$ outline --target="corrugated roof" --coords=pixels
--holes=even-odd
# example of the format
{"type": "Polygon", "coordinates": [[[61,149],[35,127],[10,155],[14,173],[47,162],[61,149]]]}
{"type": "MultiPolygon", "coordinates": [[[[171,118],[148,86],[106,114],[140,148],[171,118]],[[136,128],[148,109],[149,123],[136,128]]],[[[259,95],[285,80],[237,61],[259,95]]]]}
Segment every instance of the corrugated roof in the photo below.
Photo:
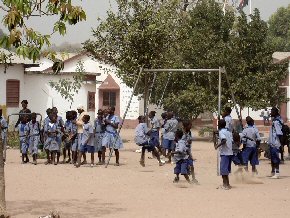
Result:
{"type": "Polygon", "coordinates": [[[274,52],[272,56],[274,60],[274,63],[277,63],[285,61],[290,59],[290,52],[274,52]]]}
{"type": "Polygon", "coordinates": [[[15,53],[2,48],[0,48],[0,53],[5,53],[3,54],[7,55],[11,54],[12,55],[10,59],[12,64],[33,64],[33,61],[28,59],[23,59],[25,58],[20,57],[15,53]]]}

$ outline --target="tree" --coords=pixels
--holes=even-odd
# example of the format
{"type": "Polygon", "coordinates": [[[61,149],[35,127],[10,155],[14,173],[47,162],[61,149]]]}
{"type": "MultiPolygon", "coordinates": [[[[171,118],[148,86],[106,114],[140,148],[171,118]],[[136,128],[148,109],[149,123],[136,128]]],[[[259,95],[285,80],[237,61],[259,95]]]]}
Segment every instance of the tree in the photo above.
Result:
{"type": "MultiPolygon", "coordinates": [[[[0,35],[0,48],[10,49],[15,48],[18,55],[24,58],[32,59],[34,62],[40,57],[42,48],[50,46],[50,36],[57,32],[63,36],[66,32],[66,24],[73,25],[81,21],[86,19],[86,14],[80,6],[74,6],[70,0],[39,0],[35,1],[27,0],[0,0],[0,8],[1,16],[3,13],[3,18],[1,22],[8,32],[8,35],[0,35]],[[52,33],[47,35],[42,34],[27,25],[27,20],[28,20],[36,16],[59,17],[52,28],[52,33]]],[[[0,217],[7,217],[6,212],[5,191],[4,165],[2,155],[0,158],[0,217]]],[[[5,64],[6,68],[8,65],[10,56],[2,52],[0,54],[0,64],[5,64]]],[[[60,70],[63,65],[61,61],[57,60],[54,65],[53,68],[56,72],[60,70]]],[[[55,60],[55,54],[50,52],[46,54],[53,60],[55,60]]],[[[3,149],[0,145],[0,154],[3,154],[3,149]]]]}
{"type": "Polygon", "coordinates": [[[268,22],[269,28],[269,39],[273,44],[276,51],[282,51],[289,52],[290,50],[290,21],[289,23],[290,17],[290,5],[287,6],[289,7],[280,7],[270,18],[268,22]]]}

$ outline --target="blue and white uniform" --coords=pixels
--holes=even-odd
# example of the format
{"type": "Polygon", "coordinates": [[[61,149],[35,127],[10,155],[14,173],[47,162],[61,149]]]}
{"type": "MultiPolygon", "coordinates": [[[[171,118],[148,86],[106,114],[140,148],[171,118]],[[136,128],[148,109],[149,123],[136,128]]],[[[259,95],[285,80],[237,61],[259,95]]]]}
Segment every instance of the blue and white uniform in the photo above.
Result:
{"type": "Polygon", "coordinates": [[[279,156],[281,144],[279,137],[279,136],[283,136],[282,127],[283,122],[281,117],[280,116],[273,118],[272,127],[271,125],[269,136],[268,143],[270,146],[271,163],[278,164],[280,163],[280,156],[279,156]]]}
{"type": "Polygon", "coordinates": [[[150,153],[155,148],[155,144],[152,139],[148,134],[149,130],[146,123],[139,123],[135,129],[135,139],[134,139],[136,144],[143,147],[143,149],[147,149],[150,153]]]}
{"type": "Polygon", "coordinates": [[[71,134],[76,136],[72,142],[71,150],[75,152],[76,151],[78,150],[78,139],[77,128],[77,124],[72,123],[72,127],[71,132],[72,130],[71,134]]]}
{"type": "Polygon", "coordinates": [[[80,152],[84,152],[93,153],[95,152],[94,141],[94,131],[92,125],[89,123],[87,123],[83,125],[83,133],[81,135],[81,143],[79,147],[80,152]]]}
{"type": "Polygon", "coordinates": [[[21,153],[23,154],[27,154],[29,144],[28,143],[28,135],[29,129],[27,124],[26,123],[24,124],[25,123],[21,123],[17,125],[19,126],[18,127],[20,143],[21,153]]]}
{"type": "Polygon", "coordinates": [[[38,154],[38,146],[40,143],[40,125],[38,121],[37,120],[34,124],[31,120],[28,124],[29,134],[29,150],[30,154],[38,154]]]}
{"type": "Polygon", "coordinates": [[[224,117],[224,119],[226,122],[226,129],[230,132],[232,133],[233,131],[233,121],[231,116],[229,115],[228,115],[224,117]]]}
{"type": "Polygon", "coordinates": [[[163,147],[164,149],[173,150],[175,145],[175,141],[174,143],[175,138],[175,134],[177,130],[178,126],[178,121],[174,118],[170,118],[172,119],[167,120],[164,126],[163,143],[163,147]]]}
{"type": "Polygon", "coordinates": [[[150,118],[151,130],[151,132],[150,137],[155,146],[159,146],[160,144],[159,139],[159,135],[160,123],[158,119],[154,116],[153,118],[150,118]]]}
{"type": "Polygon", "coordinates": [[[3,159],[6,160],[6,154],[7,138],[7,132],[8,126],[7,122],[4,117],[0,117],[1,134],[1,138],[3,146],[3,159]]]}
{"type": "Polygon", "coordinates": [[[191,131],[187,132],[185,132],[182,138],[182,141],[183,139],[186,143],[186,145],[188,149],[187,151],[189,155],[188,159],[188,163],[191,167],[192,165],[193,167],[194,163],[192,155],[192,145],[193,137],[191,131]]]}
{"type": "Polygon", "coordinates": [[[249,160],[252,166],[257,165],[259,165],[258,154],[256,142],[261,140],[258,129],[253,126],[247,126],[243,131],[241,135],[241,139],[244,146],[244,148],[242,152],[242,157],[243,163],[244,165],[248,165],[248,162],[249,160]]]}
{"type": "Polygon", "coordinates": [[[57,124],[55,123],[49,123],[45,128],[44,132],[45,131],[47,135],[47,138],[44,145],[44,149],[51,151],[59,151],[60,149],[59,144],[57,140],[57,133],[59,130],[59,128],[57,124]]]}
{"type": "Polygon", "coordinates": [[[231,171],[231,160],[233,153],[232,146],[233,140],[232,133],[225,128],[224,128],[220,130],[219,131],[219,144],[220,144],[222,140],[226,140],[226,143],[220,146],[219,149],[221,159],[220,160],[220,175],[229,175],[229,174],[231,171]]]}
{"type": "Polygon", "coordinates": [[[101,120],[97,118],[97,120],[96,118],[94,122],[95,134],[95,138],[94,136],[95,140],[94,139],[95,150],[97,152],[102,151],[102,141],[105,134],[105,126],[103,122],[103,120],[101,120]]]}
{"type": "Polygon", "coordinates": [[[188,157],[189,157],[187,153],[188,149],[188,148],[185,141],[181,139],[176,144],[175,148],[175,152],[179,152],[175,154],[174,155],[173,160],[175,161],[176,165],[174,169],[174,174],[178,174],[187,175],[188,173],[188,157]]]}
{"type": "Polygon", "coordinates": [[[70,149],[72,145],[72,141],[71,143],[70,137],[72,134],[73,128],[73,124],[71,120],[67,120],[64,125],[64,131],[67,137],[66,138],[64,141],[64,144],[66,145],[64,145],[66,149],[70,149]]]}
{"type": "Polygon", "coordinates": [[[57,116],[57,120],[56,124],[58,125],[58,129],[59,131],[57,133],[57,141],[59,145],[59,152],[61,147],[62,142],[62,138],[63,132],[62,134],[61,130],[64,126],[64,122],[61,116],[57,116]]]}
{"type": "MultiPolygon", "coordinates": [[[[114,145],[114,149],[119,149],[123,148],[123,144],[122,140],[118,134],[117,136],[117,131],[112,125],[108,124],[107,124],[104,137],[102,141],[102,146],[105,147],[109,148],[113,148],[114,145]],[[115,141],[115,146],[114,144],[115,141]]],[[[114,115],[108,115],[106,118],[108,121],[109,119],[112,124],[119,124],[120,122],[118,116],[114,115]]]]}

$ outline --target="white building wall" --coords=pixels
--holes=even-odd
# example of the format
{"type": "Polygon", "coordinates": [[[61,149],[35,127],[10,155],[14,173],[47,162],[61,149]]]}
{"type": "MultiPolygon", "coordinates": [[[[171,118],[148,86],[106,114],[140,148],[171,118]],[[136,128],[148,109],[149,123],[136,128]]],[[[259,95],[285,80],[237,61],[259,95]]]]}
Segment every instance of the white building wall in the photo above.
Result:
{"type": "MultiPolygon", "coordinates": [[[[290,119],[290,102],[287,102],[287,121],[289,121],[290,119]]],[[[290,62],[289,60],[288,69],[288,75],[289,75],[288,79],[289,79],[288,83],[290,86],[290,62]]],[[[290,88],[288,85],[287,90],[287,98],[290,99],[290,88]]]]}

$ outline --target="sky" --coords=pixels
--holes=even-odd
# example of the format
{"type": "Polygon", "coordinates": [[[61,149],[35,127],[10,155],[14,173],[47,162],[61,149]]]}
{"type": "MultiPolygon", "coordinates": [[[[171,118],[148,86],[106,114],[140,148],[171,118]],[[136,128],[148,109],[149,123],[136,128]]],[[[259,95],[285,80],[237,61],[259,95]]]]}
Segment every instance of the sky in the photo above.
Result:
{"type": "MultiPolygon", "coordinates": [[[[106,16],[106,11],[111,10],[116,11],[117,9],[116,4],[114,0],[73,0],[73,4],[81,5],[86,12],[87,16],[87,21],[79,23],[73,26],[69,26],[67,30],[67,34],[64,36],[59,36],[58,34],[54,34],[51,39],[52,43],[58,45],[64,42],[77,43],[81,43],[88,39],[92,37],[92,28],[96,27],[98,24],[97,18],[99,17],[103,20],[106,16]]],[[[257,8],[260,10],[262,19],[267,21],[271,15],[280,7],[285,6],[283,7],[290,5],[290,0],[249,0],[252,1],[252,9],[257,8]]],[[[38,30],[42,33],[48,34],[52,32],[53,24],[56,20],[50,17],[43,17],[41,18],[35,18],[29,22],[29,26],[38,30]]],[[[249,15],[249,6],[243,9],[249,15]]],[[[0,24],[0,28],[2,28],[2,24],[0,24]]],[[[0,20],[2,17],[0,14],[0,20]]],[[[230,2],[233,0],[229,0],[230,2]]]]}

